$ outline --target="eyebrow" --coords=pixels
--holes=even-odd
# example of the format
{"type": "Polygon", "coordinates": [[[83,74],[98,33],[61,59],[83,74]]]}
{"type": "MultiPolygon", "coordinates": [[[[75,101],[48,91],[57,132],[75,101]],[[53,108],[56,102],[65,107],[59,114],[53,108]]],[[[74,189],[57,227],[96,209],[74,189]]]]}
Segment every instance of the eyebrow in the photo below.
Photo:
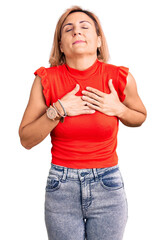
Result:
{"type": "MultiPolygon", "coordinates": [[[[73,25],[73,23],[69,23],[65,24],[62,28],[62,30],[65,26],[69,25],[73,25]]],[[[89,21],[87,21],[84,20],[79,22],[80,23],[86,22],[92,25],[89,21]]]]}

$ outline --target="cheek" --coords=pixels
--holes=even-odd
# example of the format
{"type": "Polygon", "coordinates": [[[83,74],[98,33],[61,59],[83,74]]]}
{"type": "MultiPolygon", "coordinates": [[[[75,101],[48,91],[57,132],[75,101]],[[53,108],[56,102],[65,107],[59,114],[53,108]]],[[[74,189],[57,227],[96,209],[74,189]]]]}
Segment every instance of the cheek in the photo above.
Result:
{"type": "Polygon", "coordinates": [[[92,49],[98,48],[97,47],[97,39],[93,37],[92,39],[92,36],[91,36],[88,41],[89,44],[92,49]]]}
{"type": "Polygon", "coordinates": [[[90,33],[86,34],[87,39],[89,43],[93,44],[95,47],[97,44],[97,35],[96,37],[95,33],[91,32],[93,33],[90,33]]]}
{"type": "Polygon", "coordinates": [[[71,33],[63,33],[61,38],[61,42],[65,45],[69,42],[71,38],[72,38],[71,33]]]}
{"type": "Polygon", "coordinates": [[[61,39],[61,45],[64,46],[65,46],[65,45],[67,41],[67,39],[64,35],[61,39]]]}
{"type": "Polygon", "coordinates": [[[67,50],[68,46],[69,46],[70,40],[69,41],[68,36],[63,36],[65,37],[61,38],[61,45],[63,49],[63,50],[67,50]]]}

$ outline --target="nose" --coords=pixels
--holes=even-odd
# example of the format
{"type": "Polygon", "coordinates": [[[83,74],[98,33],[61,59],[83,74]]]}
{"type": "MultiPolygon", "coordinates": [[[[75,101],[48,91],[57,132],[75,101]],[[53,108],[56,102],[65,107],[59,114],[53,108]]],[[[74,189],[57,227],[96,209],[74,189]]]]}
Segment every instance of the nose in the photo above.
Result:
{"type": "Polygon", "coordinates": [[[81,33],[73,33],[73,36],[77,35],[81,35],[81,33]]]}
{"type": "Polygon", "coordinates": [[[81,31],[80,28],[75,28],[77,27],[73,28],[73,36],[77,35],[81,35],[81,31]]]}

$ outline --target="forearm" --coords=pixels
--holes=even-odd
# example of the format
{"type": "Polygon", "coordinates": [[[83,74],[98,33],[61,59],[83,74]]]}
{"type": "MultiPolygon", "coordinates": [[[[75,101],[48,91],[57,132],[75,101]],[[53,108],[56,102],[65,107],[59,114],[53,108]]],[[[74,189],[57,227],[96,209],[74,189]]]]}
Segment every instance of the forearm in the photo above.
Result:
{"type": "MultiPolygon", "coordinates": [[[[20,137],[21,143],[26,149],[30,149],[44,140],[51,131],[57,126],[59,122],[61,117],[60,118],[59,114],[55,120],[52,120],[48,118],[46,113],[44,113],[41,117],[23,127],[21,131],[20,132],[20,137]]],[[[55,104],[55,105],[61,114],[64,115],[63,110],[60,105],[58,101],[55,104]]]]}
{"type": "Polygon", "coordinates": [[[143,122],[144,122],[146,118],[146,114],[144,113],[133,110],[127,107],[123,104],[122,104],[120,112],[118,115],[119,120],[125,125],[131,127],[136,127],[141,126],[143,122]]]}
{"type": "Polygon", "coordinates": [[[26,149],[30,149],[44,140],[51,131],[56,127],[59,122],[60,121],[55,119],[54,121],[49,119],[45,113],[39,118],[33,122],[27,125],[22,129],[20,139],[21,139],[21,143],[26,149]]]}

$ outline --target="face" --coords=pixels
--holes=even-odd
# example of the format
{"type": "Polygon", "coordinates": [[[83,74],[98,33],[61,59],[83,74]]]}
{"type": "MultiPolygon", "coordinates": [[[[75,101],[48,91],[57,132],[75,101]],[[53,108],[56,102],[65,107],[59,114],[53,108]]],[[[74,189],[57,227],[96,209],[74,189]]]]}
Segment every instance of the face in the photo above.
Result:
{"type": "Polygon", "coordinates": [[[101,38],[97,36],[96,29],[93,21],[87,14],[80,12],[76,12],[71,14],[66,18],[66,19],[62,26],[61,31],[61,39],[60,46],[61,52],[63,52],[66,58],[71,58],[80,55],[88,56],[95,55],[97,58],[97,48],[101,46],[101,38]]]}

